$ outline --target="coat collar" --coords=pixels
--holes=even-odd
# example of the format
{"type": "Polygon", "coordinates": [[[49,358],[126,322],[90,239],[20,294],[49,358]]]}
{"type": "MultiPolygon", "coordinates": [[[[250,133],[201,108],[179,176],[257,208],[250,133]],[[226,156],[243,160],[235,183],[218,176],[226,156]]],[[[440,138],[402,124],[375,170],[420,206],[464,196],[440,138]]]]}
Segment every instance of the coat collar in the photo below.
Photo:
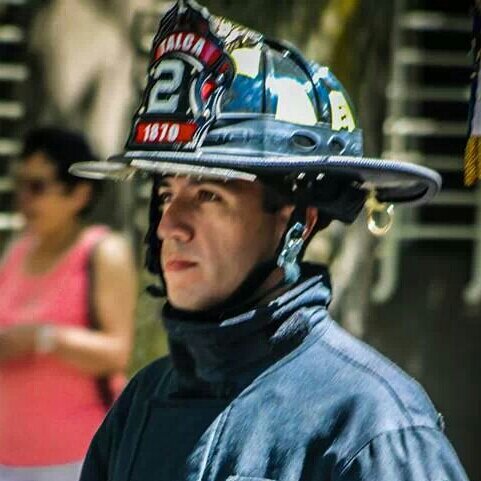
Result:
{"type": "Polygon", "coordinates": [[[318,321],[319,317],[310,315],[313,309],[327,309],[331,296],[329,275],[325,267],[306,264],[302,264],[302,277],[298,283],[275,299],[255,306],[241,306],[221,317],[210,320],[204,316],[190,316],[173,308],[167,303],[164,307],[162,315],[168,334],[171,356],[178,380],[174,389],[178,395],[187,396],[200,394],[216,397],[228,397],[236,393],[258,374],[299,345],[318,321]]]}

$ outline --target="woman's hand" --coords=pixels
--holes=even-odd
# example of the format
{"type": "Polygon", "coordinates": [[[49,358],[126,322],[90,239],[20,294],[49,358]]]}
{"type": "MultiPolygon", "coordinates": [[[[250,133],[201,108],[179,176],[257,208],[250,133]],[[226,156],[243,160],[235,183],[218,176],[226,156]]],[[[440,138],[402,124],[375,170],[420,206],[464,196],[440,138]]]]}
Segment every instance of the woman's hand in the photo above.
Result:
{"type": "Polygon", "coordinates": [[[0,329],[0,362],[18,359],[34,353],[35,351],[36,342],[41,325],[37,324],[23,324],[0,329]]]}

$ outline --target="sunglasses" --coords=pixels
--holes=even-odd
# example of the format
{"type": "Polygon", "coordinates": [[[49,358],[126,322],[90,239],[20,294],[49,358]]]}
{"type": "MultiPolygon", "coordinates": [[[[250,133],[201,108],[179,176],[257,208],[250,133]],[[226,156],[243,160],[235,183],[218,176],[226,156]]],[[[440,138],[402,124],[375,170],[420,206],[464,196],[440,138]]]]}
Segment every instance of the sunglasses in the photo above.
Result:
{"type": "Polygon", "coordinates": [[[40,196],[48,192],[52,186],[56,185],[60,185],[60,181],[42,178],[30,177],[17,177],[15,180],[15,188],[18,193],[26,193],[33,196],[40,196]]]}

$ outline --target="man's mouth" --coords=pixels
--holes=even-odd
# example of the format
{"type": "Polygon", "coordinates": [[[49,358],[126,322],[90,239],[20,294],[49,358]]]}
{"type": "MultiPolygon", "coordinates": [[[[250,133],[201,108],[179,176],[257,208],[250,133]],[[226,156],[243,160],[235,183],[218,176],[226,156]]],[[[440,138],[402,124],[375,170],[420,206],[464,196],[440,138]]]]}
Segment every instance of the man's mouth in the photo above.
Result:
{"type": "Polygon", "coordinates": [[[192,267],[196,266],[196,263],[194,262],[182,259],[171,259],[166,262],[164,267],[164,271],[171,272],[177,272],[192,268],[192,267]]]}

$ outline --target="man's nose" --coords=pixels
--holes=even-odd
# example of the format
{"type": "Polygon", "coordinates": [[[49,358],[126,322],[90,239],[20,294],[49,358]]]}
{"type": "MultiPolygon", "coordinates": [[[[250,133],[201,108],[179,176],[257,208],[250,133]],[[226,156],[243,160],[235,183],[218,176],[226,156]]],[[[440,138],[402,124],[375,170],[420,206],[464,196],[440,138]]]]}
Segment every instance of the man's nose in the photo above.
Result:
{"type": "Polygon", "coordinates": [[[189,217],[189,208],[188,203],[180,199],[174,199],[163,210],[157,229],[157,237],[162,241],[167,239],[180,241],[181,242],[187,242],[191,240],[194,232],[191,220],[189,217]]]}

